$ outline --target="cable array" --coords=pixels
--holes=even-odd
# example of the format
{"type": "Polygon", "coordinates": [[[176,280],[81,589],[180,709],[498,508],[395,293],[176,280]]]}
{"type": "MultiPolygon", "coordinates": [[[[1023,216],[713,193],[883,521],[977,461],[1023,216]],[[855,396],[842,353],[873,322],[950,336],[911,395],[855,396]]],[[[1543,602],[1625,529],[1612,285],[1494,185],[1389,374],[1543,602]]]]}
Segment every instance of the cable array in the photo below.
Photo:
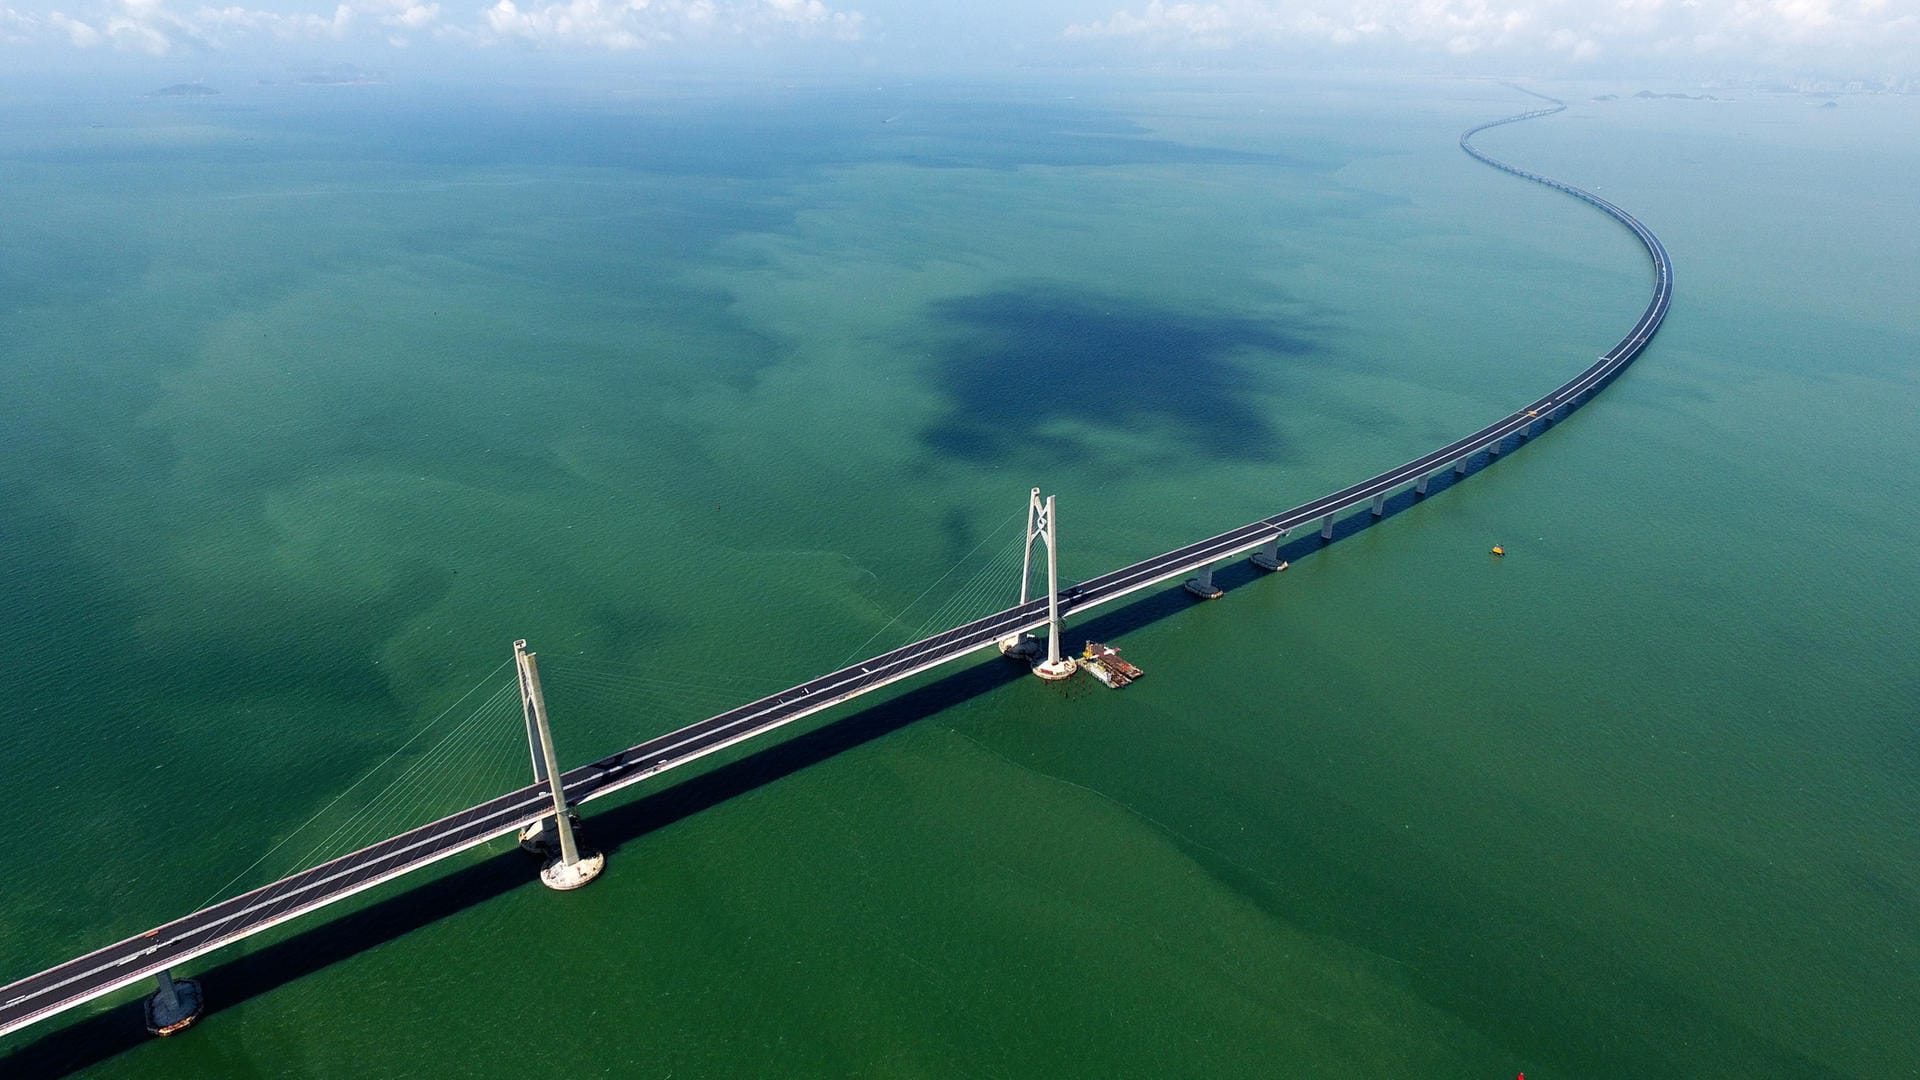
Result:
{"type": "MultiPolygon", "coordinates": [[[[1021,536],[1004,546],[960,586],[944,605],[919,623],[912,636],[896,644],[904,644],[925,636],[930,628],[940,625],[942,619],[957,613],[970,611],[995,594],[995,574],[1005,574],[1008,579],[1016,578],[1011,570],[1021,560],[1014,555],[1022,554],[1025,537],[1021,536]]],[[[870,647],[924,600],[971,560],[1009,525],[1023,518],[1024,510],[1009,516],[938,578],[843,659],[840,667],[871,653],[870,647]]],[[[1018,598],[1019,584],[1016,580],[1004,589],[1008,602],[1018,598]]],[[[984,614],[997,609],[989,607],[977,613],[984,614]]],[[[948,624],[969,621],[972,616],[948,624]]]]}
{"type": "MultiPolygon", "coordinates": [[[[639,669],[631,665],[572,656],[547,656],[543,665],[549,696],[579,706],[646,715],[649,729],[675,730],[788,688],[787,683],[731,672],[702,672],[683,669],[639,669]]],[[[1017,531],[995,547],[994,542],[1023,516],[1015,513],[990,531],[978,543],[849,653],[842,667],[876,650],[883,652],[992,613],[1017,602],[1025,537],[1017,531]],[[962,574],[960,582],[937,606],[928,600],[962,574]]],[[[862,687],[883,676],[878,671],[855,684],[862,687]]]]}
{"type": "Polygon", "coordinates": [[[632,665],[570,656],[541,658],[548,697],[565,702],[570,713],[580,707],[646,716],[649,728],[656,727],[663,731],[710,716],[734,705],[782,688],[780,682],[729,673],[689,671],[681,668],[639,669],[632,665]]]}
{"type": "Polygon", "coordinates": [[[531,778],[516,681],[502,678],[503,663],[449,706],[203,902],[201,908],[232,892],[233,888],[269,862],[275,865],[274,880],[279,880],[525,784],[531,778]],[[302,852],[290,860],[277,858],[288,849],[302,852]],[[374,792],[357,801],[349,798],[364,788],[374,792]],[[426,748],[403,760],[408,751],[423,742],[426,748]],[[462,715],[459,710],[478,696],[479,702],[462,715]]]}

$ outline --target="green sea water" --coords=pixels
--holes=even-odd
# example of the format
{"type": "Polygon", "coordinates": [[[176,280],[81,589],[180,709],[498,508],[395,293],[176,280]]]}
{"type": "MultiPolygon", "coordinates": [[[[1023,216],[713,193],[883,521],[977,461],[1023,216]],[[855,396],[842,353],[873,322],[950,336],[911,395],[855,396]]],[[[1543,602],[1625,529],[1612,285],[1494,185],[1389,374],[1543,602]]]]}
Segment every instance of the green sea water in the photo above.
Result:
{"type": "MultiPolygon", "coordinates": [[[[1631,234],[1580,203],[1473,163],[1453,145],[1460,129],[1533,103],[1492,82],[1305,83],[1218,78],[945,85],[621,85],[609,88],[233,87],[211,100],[141,99],[137,87],[0,89],[0,611],[11,663],[0,777],[0,981],[11,981],[283,872],[350,788],[489,679],[522,636],[540,653],[563,759],[582,762],[897,642],[1011,538],[1031,485],[1059,496],[1063,580],[1076,580],[1302,502],[1473,430],[1583,368],[1638,317],[1652,276],[1631,234]]],[[[609,871],[580,893],[549,893],[507,840],[192,965],[216,1010],[179,1039],[147,1040],[130,989],[0,1043],[0,1073],[117,1076],[1887,1077],[1920,1074],[1920,660],[1920,513],[1904,494],[1920,467],[1914,99],[1631,100],[1632,87],[1550,86],[1570,111],[1480,136],[1489,153],[1600,192],[1656,229],[1676,260],[1676,306],[1652,348],[1600,398],[1520,452],[1386,521],[1202,605],[1173,590],[1066,628],[1120,643],[1149,676],[1122,693],[1018,677],[997,660],[930,675],[585,809],[609,871]]],[[[413,809],[452,808],[526,781],[511,708],[413,809]]]]}

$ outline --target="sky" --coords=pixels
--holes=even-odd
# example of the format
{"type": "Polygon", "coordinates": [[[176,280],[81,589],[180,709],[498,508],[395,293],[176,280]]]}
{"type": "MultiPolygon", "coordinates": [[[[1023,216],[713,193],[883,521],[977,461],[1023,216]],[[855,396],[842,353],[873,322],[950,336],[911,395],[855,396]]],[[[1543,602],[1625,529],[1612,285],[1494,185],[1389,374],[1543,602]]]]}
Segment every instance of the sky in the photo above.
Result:
{"type": "Polygon", "coordinates": [[[483,70],[491,57],[627,57],[638,63],[704,58],[807,58],[817,65],[906,69],[973,64],[1029,66],[1169,65],[1238,68],[1326,66],[1601,78],[1650,72],[1697,79],[1807,75],[1920,88],[1920,0],[976,0],[964,4],[936,0],[0,0],[0,70],[142,57],[181,65],[262,60],[291,53],[387,67],[421,56],[483,70]]]}

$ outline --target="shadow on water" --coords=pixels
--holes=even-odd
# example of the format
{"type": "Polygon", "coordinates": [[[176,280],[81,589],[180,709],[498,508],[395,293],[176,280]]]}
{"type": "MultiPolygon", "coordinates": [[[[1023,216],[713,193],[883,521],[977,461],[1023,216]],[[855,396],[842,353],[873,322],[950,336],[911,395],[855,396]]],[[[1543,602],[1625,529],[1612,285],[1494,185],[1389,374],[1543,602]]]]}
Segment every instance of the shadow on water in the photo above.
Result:
{"type": "MultiPolygon", "coordinates": [[[[893,732],[940,711],[1029,677],[1024,670],[996,659],[973,662],[951,674],[688,779],[612,807],[586,811],[583,829],[590,843],[612,856],[650,833],[893,732]]],[[[516,849],[467,866],[274,943],[207,968],[187,971],[206,988],[210,1012],[264,995],[359,952],[402,938],[411,932],[516,889],[537,888],[534,863],[516,849]]],[[[136,1007],[130,1003],[69,1024],[0,1056],[0,1076],[13,1077],[59,1076],[96,1066],[150,1040],[136,1007]]],[[[1178,614],[1198,603],[1176,581],[1099,615],[1073,622],[1072,638],[1114,639],[1178,614]]],[[[1365,505],[1335,523],[1332,541],[1323,541],[1317,528],[1282,545],[1281,556],[1293,562],[1374,526],[1451,487],[1464,478],[1447,469],[1433,476],[1426,497],[1406,490],[1387,500],[1382,518],[1374,518],[1365,505]]],[[[1214,583],[1229,593],[1269,574],[1240,558],[1215,570],[1214,583]]],[[[1470,459],[1466,476],[1484,470],[1500,459],[1481,450],[1470,459]]],[[[1531,440],[1508,438],[1506,454],[1531,440]]],[[[212,1037],[190,1031],[176,1038],[212,1037]]]]}
{"type": "Polygon", "coordinates": [[[1168,427],[1215,456],[1226,458],[1273,455],[1279,436],[1249,402],[1254,394],[1272,391],[1272,367],[1248,362],[1256,354],[1299,357],[1325,353],[1322,329],[1296,317],[1283,321],[1160,307],[1137,299],[1041,283],[952,298],[932,304],[931,318],[951,335],[934,349],[937,388],[947,397],[947,409],[919,437],[939,454],[971,461],[1003,460],[1014,447],[1035,450],[1065,465],[1087,460],[1091,452],[1082,442],[1052,430],[1056,422],[1072,422],[1121,431],[1168,427]]]}

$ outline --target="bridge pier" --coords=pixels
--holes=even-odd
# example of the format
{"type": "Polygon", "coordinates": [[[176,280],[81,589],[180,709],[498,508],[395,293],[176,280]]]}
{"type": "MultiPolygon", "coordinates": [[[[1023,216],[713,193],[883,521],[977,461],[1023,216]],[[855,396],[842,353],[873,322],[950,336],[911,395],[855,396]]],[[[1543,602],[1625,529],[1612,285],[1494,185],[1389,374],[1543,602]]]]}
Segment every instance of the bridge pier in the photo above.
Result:
{"type": "Polygon", "coordinates": [[[598,876],[605,866],[605,854],[596,852],[581,854],[573,830],[573,815],[566,801],[534,654],[527,651],[525,639],[513,643],[524,714],[538,744],[536,775],[543,773],[553,801],[554,815],[541,820],[541,825],[551,822],[558,841],[558,856],[544,866],[540,875],[542,882],[552,889],[566,891],[582,887],[598,876]]]}
{"type": "Polygon", "coordinates": [[[1183,586],[1189,593],[1200,599],[1215,599],[1223,596],[1223,591],[1213,583],[1213,566],[1209,564],[1198,571],[1195,577],[1188,579],[1183,586]]]}
{"type": "Polygon", "coordinates": [[[1373,499],[1370,511],[1372,517],[1379,518],[1383,516],[1386,496],[1385,493],[1379,493],[1373,499]]]}
{"type": "Polygon", "coordinates": [[[1464,476],[1467,471],[1467,458],[1464,457],[1455,461],[1453,471],[1456,476],[1464,476]]]}
{"type": "Polygon", "coordinates": [[[1329,514],[1322,518],[1322,526],[1320,532],[1320,537],[1323,542],[1329,541],[1333,538],[1334,524],[1334,514],[1329,514]]]}
{"type": "Polygon", "coordinates": [[[1252,556],[1249,561],[1258,568],[1269,571],[1277,571],[1286,569],[1288,564],[1280,559],[1279,551],[1282,540],[1288,530],[1283,530],[1252,556]]]}
{"type": "Polygon", "coordinates": [[[1415,485],[1415,492],[1416,496],[1425,496],[1428,492],[1429,483],[1431,478],[1431,474],[1422,474],[1415,485]]]}
{"type": "Polygon", "coordinates": [[[204,999],[199,982],[191,979],[174,980],[168,970],[162,970],[156,973],[157,991],[146,999],[144,1009],[146,1026],[150,1033],[164,1037],[188,1027],[200,1018],[204,1010],[204,999]]]}
{"type": "Polygon", "coordinates": [[[1486,449],[1489,455],[1490,459],[1498,456],[1502,451],[1503,439],[1497,439],[1487,445],[1486,449]]]}
{"type": "MultiPolygon", "coordinates": [[[[554,829],[550,827],[551,817],[539,820],[521,830],[518,839],[522,850],[544,859],[550,858],[559,853],[560,845],[554,829]]],[[[570,806],[568,813],[570,827],[577,829],[580,822],[578,810],[570,806]]],[[[546,779],[543,775],[535,781],[539,784],[546,784],[546,779]]]]}
{"type": "Polygon", "coordinates": [[[1005,659],[1031,665],[1040,659],[1043,650],[1039,640],[1030,634],[1022,633],[1002,638],[997,643],[1000,652],[1005,659]]]}

